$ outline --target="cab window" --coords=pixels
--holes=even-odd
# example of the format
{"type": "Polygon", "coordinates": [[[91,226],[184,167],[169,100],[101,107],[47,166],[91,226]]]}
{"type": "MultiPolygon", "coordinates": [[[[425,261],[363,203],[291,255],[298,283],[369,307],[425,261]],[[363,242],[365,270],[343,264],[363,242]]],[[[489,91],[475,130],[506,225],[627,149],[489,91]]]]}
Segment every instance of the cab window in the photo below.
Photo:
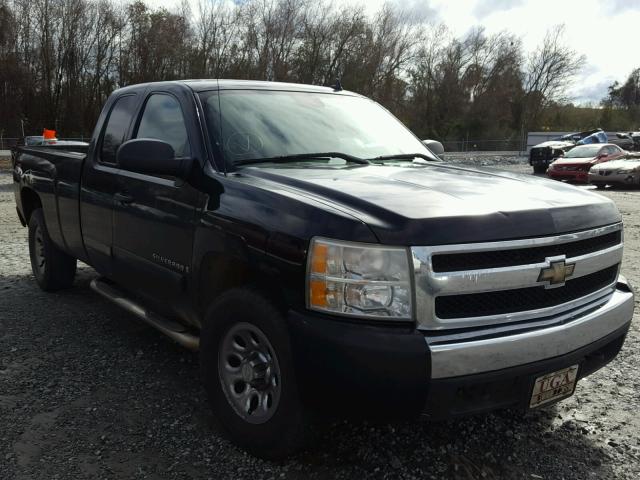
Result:
{"type": "Polygon", "coordinates": [[[136,107],[136,98],[133,94],[118,98],[113,106],[109,114],[101,143],[100,154],[100,162],[110,164],[116,164],[116,154],[119,147],[125,139],[136,107]]]}
{"type": "Polygon", "coordinates": [[[190,148],[185,121],[179,102],[175,97],[165,94],[152,94],[147,101],[138,128],[136,138],[148,138],[161,140],[170,144],[173,148],[177,157],[186,157],[190,156],[190,148]]]}

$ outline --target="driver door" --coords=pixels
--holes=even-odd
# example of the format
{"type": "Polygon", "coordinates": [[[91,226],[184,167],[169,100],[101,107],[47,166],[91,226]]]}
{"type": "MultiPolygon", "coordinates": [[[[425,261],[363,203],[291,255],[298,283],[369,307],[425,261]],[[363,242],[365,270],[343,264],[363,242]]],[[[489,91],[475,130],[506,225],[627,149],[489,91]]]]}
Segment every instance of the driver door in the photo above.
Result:
{"type": "MultiPolygon", "coordinates": [[[[173,304],[183,295],[187,277],[190,273],[196,212],[201,194],[182,179],[156,175],[136,173],[119,169],[118,191],[115,196],[113,250],[116,281],[128,289],[156,299],[161,299],[163,304],[173,304]]],[[[177,157],[189,157],[191,153],[188,131],[180,103],[176,97],[167,92],[152,92],[146,98],[132,138],[153,138],[168,142],[173,148],[177,157]]]]}

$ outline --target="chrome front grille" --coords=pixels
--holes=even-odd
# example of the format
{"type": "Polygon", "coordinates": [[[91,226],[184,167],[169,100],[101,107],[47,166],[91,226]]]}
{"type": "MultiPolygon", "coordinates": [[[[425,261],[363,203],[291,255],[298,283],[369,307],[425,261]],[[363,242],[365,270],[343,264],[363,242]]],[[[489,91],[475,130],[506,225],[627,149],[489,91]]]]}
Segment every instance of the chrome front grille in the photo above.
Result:
{"type": "Polygon", "coordinates": [[[450,272],[494,268],[540,263],[544,262],[546,258],[564,255],[571,258],[599,251],[620,244],[622,231],[618,230],[601,235],[563,244],[552,244],[543,246],[486,251],[446,253],[435,253],[432,257],[432,264],[434,272],[450,272]]]}
{"type": "Polygon", "coordinates": [[[412,248],[416,290],[416,311],[419,328],[426,330],[443,330],[502,325],[553,318],[586,305],[604,301],[614,290],[622,257],[622,223],[601,228],[556,236],[510,241],[412,248]],[[556,278],[556,265],[560,270],[560,278],[556,278]]]}

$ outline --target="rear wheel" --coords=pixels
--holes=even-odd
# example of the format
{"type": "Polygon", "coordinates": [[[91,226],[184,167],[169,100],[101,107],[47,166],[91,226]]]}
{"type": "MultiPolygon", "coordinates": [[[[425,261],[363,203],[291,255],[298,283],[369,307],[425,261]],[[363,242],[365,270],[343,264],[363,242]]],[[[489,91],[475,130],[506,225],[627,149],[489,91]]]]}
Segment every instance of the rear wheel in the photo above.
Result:
{"type": "Polygon", "coordinates": [[[40,288],[45,291],[54,291],[70,287],[75,277],[77,261],[54,245],[48,233],[41,208],[36,210],[31,215],[29,221],[29,248],[32,271],[40,288]]]}
{"type": "Polygon", "coordinates": [[[279,310],[261,294],[251,289],[236,289],[223,294],[209,310],[201,334],[200,356],[203,379],[214,412],[235,443],[257,456],[272,459],[281,458],[294,452],[304,445],[308,430],[307,416],[299,397],[288,333],[285,320],[279,310]]]}

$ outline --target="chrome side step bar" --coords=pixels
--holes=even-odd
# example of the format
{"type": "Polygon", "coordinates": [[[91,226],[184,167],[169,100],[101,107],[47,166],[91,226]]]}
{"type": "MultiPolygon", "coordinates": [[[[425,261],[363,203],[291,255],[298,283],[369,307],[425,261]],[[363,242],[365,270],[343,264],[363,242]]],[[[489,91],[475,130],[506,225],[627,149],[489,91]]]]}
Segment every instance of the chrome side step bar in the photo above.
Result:
{"type": "Polygon", "coordinates": [[[90,286],[93,290],[102,296],[131,313],[169,337],[181,345],[191,350],[199,350],[199,337],[189,332],[186,327],[177,322],[161,317],[142,305],[127,297],[127,295],[116,286],[110,282],[101,278],[96,278],[91,281],[90,286]]]}

